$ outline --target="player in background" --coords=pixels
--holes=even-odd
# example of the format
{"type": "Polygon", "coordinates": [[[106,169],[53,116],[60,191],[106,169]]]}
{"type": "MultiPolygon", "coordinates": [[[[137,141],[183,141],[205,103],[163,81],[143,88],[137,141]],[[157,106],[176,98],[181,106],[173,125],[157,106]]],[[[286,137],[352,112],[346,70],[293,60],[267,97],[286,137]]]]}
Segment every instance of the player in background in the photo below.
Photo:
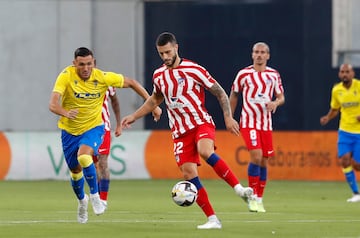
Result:
{"type": "MultiPolygon", "coordinates": [[[[110,86],[120,88],[132,88],[134,91],[145,99],[149,97],[147,91],[135,80],[118,73],[108,72],[95,68],[95,61],[92,51],[84,47],[81,47],[75,50],[74,55],[73,65],[67,67],[58,75],[52,92],[50,97],[49,110],[60,117],[58,122],[58,126],[61,130],[61,138],[63,151],[67,165],[70,171],[70,179],[73,190],[78,200],[78,204],[77,219],[79,223],[86,223],[88,219],[88,212],[87,212],[89,197],[85,194],[84,185],[86,180],[89,187],[90,197],[94,213],[97,215],[104,213],[106,207],[101,203],[99,195],[96,170],[92,156],[98,152],[98,148],[102,142],[104,131],[103,121],[101,116],[102,106],[106,92],[110,86]]],[[[162,110],[159,108],[153,109],[157,111],[162,110]]]]}
{"type": "Polygon", "coordinates": [[[171,130],[174,144],[174,153],[175,159],[183,175],[184,179],[193,183],[198,188],[198,197],[196,202],[208,218],[208,220],[205,224],[196,226],[199,229],[221,229],[222,225],[217,216],[209,200],[208,195],[198,176],[197,166],[201,165],[199,156],[209,164],[219,176],[229,184],[239,196],[246,200],[251,198],[253,192],[251,188],[244,188],[224,160],[219,157],[214,151],[215,129],[214,122],[205,107],[205,90],[208,90],[217,98],[222,109],[227,130],[236,135],[239,135],[239,127],[237,122],[233,119],[228,98],[224,90],[205,68],[189,60],[182,58],[178,55],[178,45],[175,37],[172,33],[164,32],[157,37],[156,44],[157,50],[164,63],[161,67],[155,70],[153,76],[153,94],[146,100],[144,104],[133,113],[123,118],[121,123],[123,128],[127,128],[138,119],[144,116],[153,110],[165,100],[171,130]]]}
{"type": "Polygon", "coordinates": [[[331,95],[330,108],[327,114],[320,118],[320,124],[325,125],[340,113],[340,118],[338,134],[338,140],[337,144],[338,154],[344,175],[352,191],[353,195],[351,198],[347,199],[347,202],[360,202],[360,196],[354,169],[359,170],[360,166],[360,81],[354,78],[355,73],[351,64],[342,64],[339,69],[338,76],[341,81],[333,86],[331,95]]]}
{"type": "Polygon", "coordinates": [[[110,183],[110,173],[108,165],[108,157],[110,153],[111,143],[111,127],[110,116],[109,101],[115,115],[116,125],[115,131],[114,133],[117,138],[122,134],[122,129],[120,119],[120,107],[118,99],[116,93],[116,89],[110,86],[106,92],[102,108],[102,118],[104,123],[105,131],[103,141],[98,150],[98,155],[92,157],[96,167],[98,180],[100,200],[107,209],[107,201],[110,183]]]}
{"type": "Polygon", "coordinates": [[[259,42],[253,45],[252,52],[252,56],[253,64],[240,70],[237,74],[233,82],[229,98],[232,112],[236,110],[239,95],[242,94],[242,105],[240,119],[240,130],[250,155],[250,161],[248,165],[248,184],[254,190],[255,200],[249,200],[249,211],[254,212],[266,212],[263,203],[263,195],[267,179],[267,161],[274,156],[274,152],[272,136],[272,113],[275,113],[276,109],[285,102],[284,91],[280,75],[277,70],[267,66],[267,62],[270,58],[270,50],[268,45],[263,42],[259,42]]]}

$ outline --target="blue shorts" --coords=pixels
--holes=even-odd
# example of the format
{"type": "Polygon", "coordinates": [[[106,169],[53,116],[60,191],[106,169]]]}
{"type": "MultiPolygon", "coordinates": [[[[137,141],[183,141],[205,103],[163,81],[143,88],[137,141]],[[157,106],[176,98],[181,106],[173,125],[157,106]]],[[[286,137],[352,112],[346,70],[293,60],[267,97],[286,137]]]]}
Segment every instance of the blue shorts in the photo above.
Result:
{"type": "Polygon", "coordinates": [[[93,150],[95,155],[97,155],[98,149],[102,143],[103,137],[105,131],[104,128],[104,124],[91,129],[80,135],[76,136],[68,133],[64,130],[60,131],[63,133],[61,135],[63,152],[65,157],[66,162],[70,170],[71,169],[76,168],[79,163],[77,158],[78,156],[78,150],[81,145],[85,145],[90,146],[93,150]]]}
{"type": "Polygon", "coordinates": [[[360,134],[356,134],[343,131],[339,130],[338,133],[338,156],[339,158],[346,154],[347,153],[351,152],[352,154],[352,158],[358,163],[360,163],[360,134]]]}

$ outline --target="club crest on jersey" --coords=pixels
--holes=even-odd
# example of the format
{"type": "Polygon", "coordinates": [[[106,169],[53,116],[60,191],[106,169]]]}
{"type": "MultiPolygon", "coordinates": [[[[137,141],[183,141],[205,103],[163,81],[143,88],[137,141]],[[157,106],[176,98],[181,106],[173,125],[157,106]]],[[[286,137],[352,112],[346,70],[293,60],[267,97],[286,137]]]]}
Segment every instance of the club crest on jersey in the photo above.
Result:
{"type": "Polygon", "coordinates": [[[184,78],[180,78],[176,81],[178,81],[178,84],[182,84],[186,81],[185,80],[184,78]]]}
{"type": "Polygon", "coordinates": [[[98,84],[98,80],[95,79],[94,81],[94,85],[96,88],[98,84]]]}

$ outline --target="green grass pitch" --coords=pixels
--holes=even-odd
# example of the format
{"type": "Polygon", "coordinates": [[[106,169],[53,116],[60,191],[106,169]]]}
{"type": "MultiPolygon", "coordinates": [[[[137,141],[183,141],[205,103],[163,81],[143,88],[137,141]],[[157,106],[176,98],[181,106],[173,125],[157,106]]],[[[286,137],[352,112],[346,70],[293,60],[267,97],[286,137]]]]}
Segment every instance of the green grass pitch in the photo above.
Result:
{"type": "Polygon", "coordinates": [[[212,237],[222,238],[233,237],[256,238],[276,237],[327,238],[360,238],[360,203],[347,204],[346,199],[351,196],[350,190],[345,182],[309,182],[269,181],[266,189],[264,202],[267,212],[262,214],[248,212],[246,204],[221,180],[203,180],[215,210],[223,225],[223,230],[197,230],[196,226],[207,221],[197,204],[190,207],[178,207],[171,199],[170,190],[177,181],[173,180],[113,180],[110,187],[108,211],[100,216],[95,216],[89,204],[89,220],[87,224],[78,224],[76,218],[77,203],[68,181],[0,181],[0,237],[29,237],[100,238],[118,237],[131,238],[186,238],[196,237],[203,238],[212,237]]]}

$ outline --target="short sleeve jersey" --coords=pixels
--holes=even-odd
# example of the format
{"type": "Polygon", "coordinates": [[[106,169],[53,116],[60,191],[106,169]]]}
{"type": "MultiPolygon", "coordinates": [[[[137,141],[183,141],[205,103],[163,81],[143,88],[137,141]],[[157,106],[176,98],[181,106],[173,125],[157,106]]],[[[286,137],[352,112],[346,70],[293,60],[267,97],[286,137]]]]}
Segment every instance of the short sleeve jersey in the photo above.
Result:
{"type": "Polygon", "coordinates": [[[360,133],[360,123],[357,118],[360,114],[360,81],[354,78],[351,85],[349,89],[345,88],[342,83],[338,83],[333,87],[332,92],[331,98],[330,107],[334,109],[340,110],[341,116],[340,118],[339,129],[351,133],[360,133]]]}
{"type": "Polygon", "coordinates": [[[95,127],[103,124],[102,115],[102,107],[106,91],[107,91],[110,86],[122,88],[124,84],[124,79],[123,75],[110,72],[104,72],[96,68],[93,69],[90,78],[84,81],[77,75],[75,66],[67,66],[58,76],[53,89],[53,92],[58,92],[62,97],[62,106],[67,110],[74,109],[78,109],[78,114],[75,119],[71,119],[61,116],[58,122],[58,127],[73,135],[81,135],[86,131],[95,127]]]}
{"type": "Polygon", "coordinates": [[[189,60],[182,59],[178,67],[170,69],[164,65],[153,72],[153,79],[154,93],[161,93],[164,97],[165,103],[167,108],[167,112],[169,120],[169,126],[172,131],[173,138],[176,138],[199,125],[206,123],[214,124],[212,118],[205,107],[205,89],[210,89],[216,81],[205,68],[189,60]]]}
{"type": "Polygon", "coordinates": [[[237,93],[242,93],[242,108],[240,118],[240,128],[252,128],[265,131],[272,131],[272,117],[271,112],[266,109],[266,104],[273,99],[274,94],[280,94],[284,92],[281,77],[277,70],[267,66],[264,72],[256,72],[252,65],[238,71],[232,86],[232,90],[237,93]]]}

